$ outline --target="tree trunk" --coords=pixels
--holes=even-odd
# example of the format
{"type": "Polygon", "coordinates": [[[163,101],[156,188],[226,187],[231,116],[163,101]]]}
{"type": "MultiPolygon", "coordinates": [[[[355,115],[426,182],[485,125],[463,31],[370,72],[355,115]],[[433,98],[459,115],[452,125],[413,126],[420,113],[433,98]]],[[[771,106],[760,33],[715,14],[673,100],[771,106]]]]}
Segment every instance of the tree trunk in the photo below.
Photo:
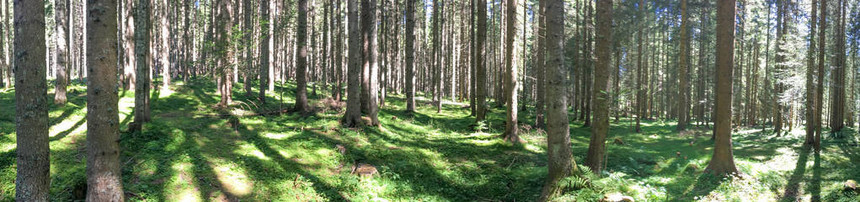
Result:
{"type": "Polygon", "coordinates": [[[377,23],[376,0],[362,0],[362,20],[363,42],[364,69],[367,77],[362,79],[367,80],[367,85],[362,88],[368,96],[367,103],[367,113],[371,121],[370,125],[375,126],[379,126],[378,113],[378,72],[379,72],[377,60],[378,56],[377,31],[377,23]]]}
{"type": "Polygon", "coordinates": [[[14,63],[16,88],[15,93],[16,117],[17,161],[15,187],[15,201],[45,201],[49,200],[50,176],[50,162],[48,112],[46,72],[47,63],[44,57],[46,55],[45,20],[44,1],[14,1],[15,20],[14,41],[14,63]]]}
{"type": "Polygon", "coordinates": [[[123,201],[124,197],[119,159],[120,155],[119,138],[119,120],[117,111],[118,105],[117,78],[117,34],[118,29],[116,7],[116,1],[89,1],[87,11],[102,11],[100,12],[87,12],[87,67],[90,77],[87,82],[87,199],[91,201],[123,201]]]}
{"type": "Polygon", "coordinates": [[[816,69],[815,64],[815,58],[814,58],[816,47],[815,39],[817,14],[817,0],[812,0],[811,7],[811,14],[809,36],[809,43],[807,53],[806,87],[807,91],[806,95],[807,99],[806,106],[806,115],[807,119],[806,124],[806,136],[804,145],[809,146],[813,146],[815,143],[815,116],[817,115],[815,106],[818,101],[816,98],[816,94],[817,90],[815,84],[816,69]]]}
{"type": "Polygon", "coordinates": [[[820,145],[822,129],[823,101],[825,66],[825,49],[826,45],[825,34],[827,27],[826,17],[827,15],[827,0],[821,0],[819,6],[821,14],[819,20],[819,27],[818,38],[819,42],[816,44],[819,48],[818,53],[818,72],[817,87],[818,91],[816,91],[817,95],[816,100],[821,101],[816,103],[816,112],[819,112],[815,117],[815,128],[816,132],[813,145],[816,152],[820,151],[820,145]]]}
{"type": "Polygon", "coordinates": [[[347,0],[348,4],[348,15],[349,37],[349,48],[348,77],[347,108],[343,122],[346,127],[357,127],[362,124],[361,115],[361,101],[360,97],[361,85],[360,81],[362,60],[361,52],[361,34],[359,24],[359,19],[358,0],[347,0]]]}
{"type": "Polygon", "coordinates": [[[297,53],[296,60],[296,75],[297,87],[295,91],[296,103],[293,111],[304,114],[309,110],[307,96],[307,72],[308,68],[307,61],[308,52],[307,47],[307,8],[308,10],[307,0],[298,0],[298,23],[296,36],[297,40],[296,53],[297,53]]]}
{"type": "Polygon", "coordinates": [[[714,133],[715,139],[713,156],[706,170],[708,172],[716,175],[737,174],[738,172],[733,159],[731,131],[732,117],[732,77],[734,54],[735,10],[735,0],[720,1],[717,5],[717,15],[716,42],[717,46],[716,65],[716,101],[714,111],[716,123],[714,133]]]}
{"type": "Polygon", "coordinates": [[[487,108],[486,110],[487,84],[487,71],[484,62],[487,55],[486,45],[487,25],[487,17],[486,0],[477,0],[477,32],[476,36],[477,40],[476,53],[475,52],[476,60],[476,73],[477,79],[475,87],[476,89],[476,122],[481,122],[486,118],[487,108]]]}
{"type": "Polygon", "coordinates": [[[261,0],[260,4],[261,18],[266,22],[262,23],[262,26],[260,30],[261,34],[261,40],[259,45],[260,57],[260,71],[259,76],[260,80],[259,93],[259,99],[262,104],[266,103],[265,99],[266,97],[266,90],[269,89],[269,84],[271,79],[270,74],[269,48],[271,38],[269,30],[270,32],[271,21],[269,21],[269,0],[261,0]]]}
{"type": "Polygon", "coordinates": [[[612,39],[612,0],[597,1],[597,20],[596,41],[595,48],[597,59],[595,69],[593,95],[594,111],[594,122],[591,129],[592,133],[585,164],[591,168],[594,173],[599,174],[604,168],[605,143],[607,134],[609,129],[609,105],[611,102],[611,97],[608,93],[608,83],[610,71],[612,39]]]}
{"type": "Polygon", "coordinates": [[[515,65],[513,65],[514,40],[517,36],[513,35],[516,31],[515,27],[516,15],[517,0],[507,0],[506,9],[506,34],[505,63],[506,67],[504,83],[505,81],[505,97],[507,105],[506,110],[506,129],[503,136],[505,140],[510,142],[519,143],[523,140],[518,137],[517,96],[518,83],[517,78],[518,70],[515,65]]]}
{"type": "Polygon", "coordinates": [[[637,52],[637,68],[636,91],[636,119],[635,132],[637,133],[641,132],[641,120],[644,115],[642,112],[644,107],[643,105],[645,92],[642,87],[643,72],[642,63],[642,40],[643,42],[642,33],[644,30],[643,25],[645,22],[645,7],[644,0],[640,0],[639,5],[638,22],[639,20],[639,30],[637,34],[637,41],[638,45],[637,52]]]}
{"type": "MultiPolygon", "coordinates": [[[[546,88],[546,83],[545,74],[546,70],[545,66],[546,42],[546,28],[545,6],[538,6],[538,13],[536,17],[537,24],[535,32],[535,37],[537,40],[534,48],[536,52],[534,62],[536,82],[536,97],[537,95],[536,104],[536,128],[544,128],[546,124],[545,125],[546,88]]],[[[545,3],[540,4],[544,5],[545,3]]]]}
{"type": "Polygon", "coordinates": [[[407,113],[415,113],[415,88],[414,84],[415,80],[415,53],[414,49],[415,43],[415,0],[406,0],[406,34],[405,49],[406,53],[405,64],[406,68],[405,72],[406,102],[406,109],[407,113]]]}
{"type": "Polygon", "coordinates": [[[678,90],[679,88],[679,100],[677,101],[678,119],[677,130],[682,131],[686,130],[688,111],[688,92],[687,88],[688,84],[687,78],[688,64],[687,65],[688,57],[688,49],[689,33],[687,29],[687,19],[689,18],[687,10],[687,0],[681,0],[681,15],[682,13],[680,32],[681,38],[679,44],[679,83],[678,90]]]}
{"type": "Polygon", "coordinates": [[[68,0],[57,0],[54,5],[55,9],[54,14],[55,20],[55,38],[56,62],[55,66],[56,72],[56,82],[54,104],[63,105],[67,102],[66,91],[66,87],[68,84],[68,75],[67,71],[68,67],[68,47],[66,41],[66,37],[68,37],[66,30],[68,24],[67,19],[68,15],[67,10],[68,0]]]}
{"type": "Polygon", "coordinates": [[[135,17],[135,46],[136,64],[136,82],[138,85],[135,89],[134,123],[129,125],[132,131],[141,131],[143,123],[149,121],[150,117],[150,95],[149,66],[147,58],[150,58],[149,48],[150,40],[150,26],[149,19],[150,13],[149,0],[136,0],[135,17]]]}
{"type": "Polygon", "coordinates": [[[546,183],[543,188],[539,201],[546,201],[552,198],[555,193],[561,188],[557,184],[562,179],[572,174],[576,168],[576,164],[572,156],[569,129],[569,125],[567,111],[567,84],[565,68],[564,49],[564,9],[562,0],[545,0],[540,3],[546,3],[547,35],[547,64],[546,68],[547,88],[547,92],[555,92],[547,94],[547,111],[548,175],[546,183]]]}

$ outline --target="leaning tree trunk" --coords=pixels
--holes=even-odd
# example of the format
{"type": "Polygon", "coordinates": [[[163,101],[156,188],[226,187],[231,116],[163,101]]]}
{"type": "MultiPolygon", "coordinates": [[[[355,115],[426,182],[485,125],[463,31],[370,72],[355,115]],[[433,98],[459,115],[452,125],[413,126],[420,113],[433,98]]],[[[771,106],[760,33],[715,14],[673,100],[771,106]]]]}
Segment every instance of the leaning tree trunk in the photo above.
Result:
{"type": "Polygon", "coordinates": [[[591,130],[592,134],[587,155],[585,164],[591,168],[594,173],[599,173],[603,170],[606,138],[609,128],[609,105],[612,101],[611,95],[607,93],[609,89],[608,84],[610,70],[611,58],[610,54],[612,43],[612,0],[597,1],[597,28],[595,50],[597,58],[595,69],[593,96],[593,102],[595,105],[593,109],[594,119],[591,130]]]}
{"type": "Polygon", "coordinates": [[[716,175],[735,174],[738,172],[733,159],[731,132],[732,116],[732,80],[734,56],[734,50],[735,10],[735,0],[728,0],[718,3],[717,12],[716,42],[717,46],[716,65],[716,96],[714,112],[716,121],[714,133],[715,139],[713,156],[709,163],[706,171],[716,175]]]}
{"type": "Polygon", "coordinates": [[[16,28],[14,32],[15,37],[13,51],[16,56],[14,62],[15,76],[16,130],[17,148],[16,155],[17,161],[15,187],[15,201],[47,201],[49,196],[50,180],[50,172],[47,87],[46,76],[46,61],[44,57],[46,53],[45,22],[44,1],[15,1],[14,6],[16,28]]]}
{"type": "Polygon", "coordinates": [[[560,189],[557,182],[570,175],[575,171],[576,165],[572,156],[569,129],[567,102],[567,84],[564,54],[564,13],[563,0],[544,0],[541,4],[546,4],[547,34],[547,63],[546,67],[547,91],[552,93],[547,93],[547,114],[548,176],[540,197],[539,201],[546,201],[552,198],[555,193],[560,189]]]}
{"type": "Polygon", "coordinates": [[[87,81],[87,154],[87,200],[94,201],[123,201],[124,197],[119,159],[120,155],[119,138],[119,120],[117,111],[118,105],[117,78],[117,34],[118,28],[116,7],[116,1],[100,1],[90,0],[87,7],[87,57],[87,69],[89,77],[87,81]]]}

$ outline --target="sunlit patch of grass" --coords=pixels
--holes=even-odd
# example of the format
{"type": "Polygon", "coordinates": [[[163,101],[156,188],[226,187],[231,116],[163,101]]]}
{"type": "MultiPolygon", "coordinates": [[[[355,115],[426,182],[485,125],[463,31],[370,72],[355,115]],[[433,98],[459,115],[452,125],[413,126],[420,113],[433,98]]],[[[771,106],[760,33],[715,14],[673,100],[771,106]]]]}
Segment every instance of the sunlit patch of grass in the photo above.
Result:
{"type": "MultiPolygon", "coordinates": [[[[196,169],[191,163],[187,162],[183,162],[181,163],[177,163],[171,166],[171,168],[176,175],[172,176],[168,185],[171,189],[171,193],[167,199],[173,201],[202,201],[202,197],[197,186],[194,182],[195,177],[193,174],[193,169],[196,169]]],[[[180,161],[189,161],[188,157],[184,157],[186,158],[180,159],[180,161]]]]}

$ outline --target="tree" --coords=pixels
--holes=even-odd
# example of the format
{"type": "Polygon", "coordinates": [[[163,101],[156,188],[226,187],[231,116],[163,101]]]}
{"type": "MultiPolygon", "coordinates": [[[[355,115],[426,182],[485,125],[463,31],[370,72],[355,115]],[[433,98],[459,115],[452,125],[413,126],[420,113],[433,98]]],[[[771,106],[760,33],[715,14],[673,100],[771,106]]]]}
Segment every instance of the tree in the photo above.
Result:
{"type": "Polygon", "coordinates": [[[405,70],[406,104],[406,109],[407,113],[414,113],[415,111],[415,72],[415,53],[414,49],[415,43],[415,0],[406,0],[406,25],[405,29],[406,33],[405,50],[406,51],[405,62],[406,69],[405,70]]]}
{"type": "Polygon", "coordinates": [[[565,68],[564,49],[564,13],[563,0],[543,0],[541,4],[546,4],[547,34],[546,38],[547,42],[547,61],[545,78],[547,78],[547,91],[552,93],[547,93],[547,109],[548,177],[541,194],[539,201],[547,201],[559,190],[558,182],[562,179],[572,174],[576,166],[575,162],[572,156],[569,131],[567,94],[567,84],[565,68]]]}
{"type": "Polygon", "coordinates": [[[545,66],[546,42],[545,38],[546,34],[545,23],[546,25],[545,6],[538,6],[536,17],[537,24],[535,34],[536,41],[534,51],[536,52],[534,61],[536,88],[536,102],[535,107],[536,115],[535,128],[545,128],[545,114],[546,112],[545,107],[546,91],[545,66]]]}
{"type": "Polygon", "coordinates": [[[298,0],[298,23],[296,37],[296,50],[297,54],[296,59],[296,77],[297,87],[295,91],[296,103],[293,111],[300,113],[305,113],[309,110],[307,94],[307,68],[308,70],[307,59],[308,54],[307,45],[307,8],[308,10],[307,0],[298,0]]]}
{"type": "Polygon", "coordinates": [[[150,36],[150,23],[149,19],[150,11],[150,0],[137,0],[135,12],[135,56],[140,59],[136,61],[136,81],[137,85],[135,89],[135,97],[134,120],[133,124],[129,124],[132,131],[138,131],[142,129],[142,124],[150,120],[150,75],[149,77],[150,69],[146,58],[150,56],[149,42],[150,36]]]}
{"type": "Polygon", "coordinates": [[[645,21],[645,5],[644,0],[640,0],[638,5],[639,9],[638,16],[639,30],[637,33],[637,41],[638,45],[637,52],[637,64],[636,93],[636,119],[635,132],[641,132],[641,120],[644,115],[644,100],[645,93],[642,87],[643,79],[642,54],[643,54],[642,50],[643,42],[642,33],[644,30],[643,25],[645,21]]]}
{"type": "Polygon", "coordinates": [[[677,130],[681,131],[686,130],[689,118],[689,104],[687,103],[689,99],[688,80],[687,76],[688,68],[688,49],[689,33],[687,27],[687,19],[689,18],[687,10],[687,0],[681,0],[681,14],[682,14],[680,31],[681,39],[679,45],[679,75],[679,100],[677,101],[678,119],[677,130]]]}
{"type": "Polygon", "coordinates": [[[597,2],[597,14],[596,18],[597,22],[597,28],[595,50],[597,55],[597,59],[595,68],[594,85],[592,102],[596,104],[593,109],[594,117],[594,122],[591,129],[592,133],[585,164],[591,168],[593,172],[599,173],[603,170],[606,138],[609,128],[609,105],[612,101],[612,97],[609,93],[609,78],[611,66],[611,58],[610,54],[612,45],[612,0],[603,0],[597,2]]]}
{"type": "Polygon", "coordinates": [[[443,69],[442,60],[442,54],[441,50],[442,46],[441,32],[443,32],[443,22],[444,20],[442,16],[444,12],[444,2],[440,2],[439,0],[433,0],[433,28],[432,32],[433,38],[433,64],[432,68],[434,73],[433,74],[433,98],[434,104],[437,109],[437,113],[441,113],[441,107],[442,97],[443,92],[442,87],[443,85],[441,80],[443,69]]]}
{"type": "MultiPolygon", "coordinates": [[[[839,11],[845,7],[841,5],[844,0],[839,0],[837,4],[837,9],[841,9],[835,11],[836,18],[834,21],[836,24],[833,30],[835,31],[834,36],[835,40],[834,49],[835,51],[833,64],[834,68],[833,73],[831,73],[830,98],[831,102],[830,107],[830,117],[829,121],[832,133],[841,131],[844,126],[845,120],[844,116],[845,112],[845,61],[844,34],[842,22],[843,14],[839,11]]],[[[822,14],[823,19],[825,14],[822,14]]]]}
{"type": "Polygon", "coordinates": [[[359,20],[357,0],[347,0],[348,15],[349,43],[348,62],[347,107],[343,122],[346,127],[356,127],[362,124],[361,115],[361,85],[360,81],[362,56],[360,51],[361,47],[360,29],[358,24],[359,20]]]}
{"type": "Polygon", "coordinates": [[[159,7],[161,11],[160,15],[161,45],[160,54],[160,58],[162,78],[162,89],[167,90],[169,86],[170,82],[170,62],[169,58],[170,48],[169,41],[170,33],[168,21],[169,16],[168,12],[172,5],[169,5],[168,0],[161,0],[161,3],[159,7]]]}
{"type": "Polygon", "coordinates": [[[219,55],[218,67],[217,72],[220,76],[219,81],[219,90],[221,95],[220,99],[219,106],[224,107],[228,106],[232,101],[232,85],[234,81],[234,71],[232,71],[234,58],[234,54],[232,45],[233,31],[233,10],[232,1],[218,1],[218,14],[217,21],[213,19],[212,23],[218,22],[219,34],[219,38],[216,43],[217,50],[216,51],[219,55]]]}
{"type": "Polygon", "coordinates": [[[66,28],[68,24],[67,19],[68,15],[67,10],[68,0],[56,0],[54,7],[55,9],[54,13],[56,22],[55,29],[55,55],[56,61],[55,65],[56,75],[56,82],[54,102],[56,104],[61,105],[65,104],[67,100],[66,93],[66,87],[68,83],[67,60],[68,55],[67,53],[68,47],[66,44],[66,28]]]}
{"type": "Polygon", "coordinates": [[[487,93],[487,72],[484,62],[487,50],[485,46],[486,42],[487,28],[487,15],[486,0],[478,0],[475,6],[477,9],[477,43],[475,56],[476,72],[476,78],[477,78],[475,86],[476,90],[476,122],[481,122],[485,119],[487,110],[485,104],[487,93]]]}
{"type": "Polygon", "coordinates": [[[16,85],[15,94],[16,105],[17,173],[15,184],[16,190],[15,201],[47,201],[50,187],[50,172],[47,89],[46,74],[46,62],[44,58],[46,51],[44,1],[14,1],[14,21],[16,28],[14,32],[15,78],[16,85]]]}
{"type": "Polygon", "coordinates": [[[363,88],[367,97],[367,113],[371,121],[370,125],[375,126],[379,126],[378,113],[378,75],[379,69],[377,61],[378,56],[377,31],[377,19],[376,0],[362,0],[362,24],[361,28],[363,32],[362,36],[363,40],[363,66],[366,84],[363,88]]]}
{"type": "Polygon", "coordinates": [[[123,201],[124,197],[119,159],[120,154],[119,139],[119,120],[117,111],[118,107],[117,76],[117,34],[118,29],[116,7],[116,1],[89,1],[87,5],[87,69],[89,77],[87,83],[87,200],[94,201],[123,201]]]}
{"type": "Polygon", "coordinates": [[[506,77],[504,81],[505,83],[505,98],[507,103],[506,112],[507,110],[506,129],[504,135],[504,139],[510,142],[519,143],[522,141],[518,135],[517,101],[517,92],[518,88],[517,75],[517,68],[515,67],[513,57],[514,43],[516,28],[515,28],[517,0],[507,0],[506,33],[506,63],[506,77]]]}
{"type": "Polygon", "coordinates": [[[816,74],[814,53],[816,48],[815,41],[817,10],[817,0],[812,0],[809,36],[809,41],[807,53],[807,61],[806,80],[807,93],[806,114],[807,118],[806,125],[806,137],[804,145],[811,146],[815,145],[815,116],[817,115],[815,105],[816,107],[816,102],[820,102],[816,99],[816,88],[814,79],[816,74]]]}
{"type": "Polygon", "coordinates": [[[715,116],[715,126],[714,135],[715,137],[713,157],[705,171],[717,175],[734,174],[738,173],[733,157],[731,133],[732,115],[732,78],[734,58],[735,6],[736,0],[727,0],[717,3],[717,16],[716,39],[717,48],[716,61],[716,86],[715,88],[716,96],[714,112],[715,116]]]}
{"type": "MultiPolygon", "coordinates": [[[[818,77],[817,81],[818,81],[816,89],[820,89],[815,93],[817,93],[816,100],[821,102],[815,102],[816,106],[815,112],[823,112],[823,94],[824,90],[825,60],[825,49],[826,45],[825,34],[827,27],[827,23],[826,19],[827,13],[827,0],[821,0],[819,5],[821,14],[819,20],[819,29],[822,30],[818,32],[818,38],[819,42],[817,44],[819,48],[818,53],[818,77]]],[[[816,152],[820,151],[820,145],[822,129],[822,119],[823,113],[818,113],[815,117],[815,125],[816,129],[815,140],[813,145],[816,152]]]]}
{"type": "Polygon", "coordinates": [[[261,0],[260,4],[261,16],[263,20],[261,31],[261,40],[259,45],[260,57],[260,74],[259,99],[261,103],[265,104],[266,91],[269,87],[270,80],[269,75],[269,48],[271,38],[270,36],[269,29],[271,22],[269,22],[269,0],[261,0]]]}

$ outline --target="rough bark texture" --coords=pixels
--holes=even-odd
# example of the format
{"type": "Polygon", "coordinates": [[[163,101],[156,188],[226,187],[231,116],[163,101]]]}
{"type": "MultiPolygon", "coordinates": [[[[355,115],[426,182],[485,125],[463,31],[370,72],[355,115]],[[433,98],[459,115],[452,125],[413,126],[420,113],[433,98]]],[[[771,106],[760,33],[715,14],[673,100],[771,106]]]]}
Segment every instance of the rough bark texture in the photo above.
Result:
{"type": "MultiPolygon", "coordinates": [[[[219,60],[217,70],[220,77],[219,79],[219,91],[221,95],[219,105],[225,107],[232,103],[232,85],[234,81],[234,75],[233,67],[235,66],[234,55],[231,39],[233,35],[232,29],[234,24],[233,19],[234,10],[232,1],[219,1],[218,4],[219,8],[217,20],[219,29],[219,38],[216,46],[219,50],[215,51],[219,54],[219,60]]],[[[214,18],[212,23],[216,22],[214,18]]]]}
{"type": "Polygon", "coordinates": [[[260,72],[259,76],[260,80],[259,93],[259,99],[261,103],[265,104],[266,90],[269,89],[269,84],[271,79],[270,74],[269,48],[271,38],[269,33],[270,29],[271,22],[269,20],[269,0],[261,0],[260,5],[261,17],[265,22],[260,24],[263,25],[261,29],[261,40],[259,45],[260,57],[260,72]]]}
{"type": "Polygon", "coordinates": [[[514,42],[516,29],[515,27],[517,0],[507,0],[506,31],[506,35],[505,63],[506,67],[504,83],[505,81],[505,97],[507,105],[506,108],[507,115],[506,120],[506,129],[504,134],[504,138],[506,141],[518,143],[522,141],[518,136],[517,97],[518,83],[517,78],[518,70],[513,63],[514,42]]]}
{"type": "Polygon", "coordinates": [[[55,24],[55,52],[56,62],[54,67],[56,71],[56,82],[54,102],[56,104],[61,105],[65,104],[67,100],[66,93],[66,87],[68,84],[67,62],[68,52],[68,47],[66,41],[67,34],[66,29],[68,22],[67,20],[68,16],[67,10],[68,0],[57,0],[54,5],[55,11],[54,10],[55,24]]]}
{"type": "Polygon", "coordinates": [[[687,10],[687,0],[681,0],[681,15],[682,13],[680,32],[681,37],[679,45],[679,75],[679,99],[677,102],[678,117],[677,130],[681,131],[686,130],[689,118],[689,107],[688,100],[689,102],[688,77],[688,49],[689,33],[687,23],[689,16],[687,10]]]}
{"type": "Polygon", "coordinates": [[[308,55],[307,44],[307,0],[298,0],[298,20],[296,39],[297,37],[296,46],[296,75],[297,87],[295,91],[296,101],[293,111],[300,113],[304,113],[308,111],[307,84],[307,71],[308,67],[307,60],[308,55]]]}
{"type": "Polygon", "coordinates": [[[367,101],[367,110],[366,112],[371,121],[370,125],[375,126],[379,126],[378,113],[378,77],[379,69],[377,61],[378,56],[377,31],[377,14],[376,10],[377,0],[362,0],[362,21],[363,41],[364,45],[363,58],[364,68],[367,77],[363,78],[368,83],[361,89],[366,89],[367,101]]]}
{"type": "Polygon", "coordinates": [[[361,44],[359,20],[358,0],[347,0],[348,15],[349,43],[348,61],[347,108],[343,122],[346,127],[356,127],[362,124],[361,115],[361,84],[360,82],[362,57],[361,56],[361,44]]]}
{"type": "Polygon", "coordinates": [[[831,133],[839,132],[843,129],[845,121],[844,115],[845,107],[845,85],[844,50],[844,32],[841,24],[842,15],[840,11],[844,7],[840,4],[845,0],[841,0],[837,2],[837,9],[835,12],[835,19],[832,21],[835,23],[834,32],[834,36],[835,40],[834,44],[833,71],[831,74],[830,111],[830,117],[829,122],[831,129],[831,133]]]}
{"type": "Polygon", "coordinates": [[[135,90],[134,124],[131,124],[131,130],[139,131],[142,127],[142,124],[150,120],[150,75],[150,68],[146,59],[150,57],[149,41],[150,37],[149,30],[150,24],[149,20],[150,10],[149,0],[136,0],[135,23],[135,50],[136,58],[140,58],[136,62],[136,83],[138,84],[135,90]]]}
{"type": "MultiPolygon", "coordinates": [[[[818,88],[816,100],[820,100],[822,102],[816,102],[816,112],[823,112],[823,94],[824,90],[825,60],[825,51],[826,43],[825,36],[825,31],[827,28],[826,15],[827,17],[827,0],[821,0],[819,6],[821,14],[819,20],[819,26],[821,31],[818,32],[819,36],[818,37],[819,42],[817,44],[819,48],[818,53],[818,77],[817,90],[818,88]]],[[[816,151],[820,151],[820,145],[822,129],[822,119],[823,113],[818,113],[815,117],[815,125],[816,129],[815,140],[813,145],[816,151]]]]}
{"type": "Polygon", "coordinates": [[[714,145],[714,152],[706,171],[717,175],[735,174],[738,172],[733,159],[731,132],[732,116],[732,80],[734,57],[734,52],[735,8],[735,0],[726,0],[718,3],[717,10],[717,15],[716,42],[717,46],[716,65],[716,96],[714,112],[715,116],[714,145]]]}
{"type": "Polygon", "coordinates": [[[15,201],[45,201],[49,200],[50,174],[48,115],[48,103],[46,73],[46,50],[44,1],[15,1],[14,8],[16,28],[14,32],[14,57],[16,114],[17,164],[15,187],[15,201]]]}
{"type": "Polygon", "coordinates": [[[481,5],[486,5],[486,0],[477,0],[476,9],[477,7],[477,42],[475,58],[476,68],[476,74],[477,80],[475,85],[476,91],[476,122],[480,122],[485,119],[487,110],[485,101],[487,96],[487,74],[484,62],[487,54],[485,43],[486,45],[487,25],[487,7],[481,5]]]}
{"type": "Polygon", "coordinates": [[[87,201],[123,201],[124,198],[119,158],[120,154],[119,141],[119,132],[117,74],[117,34],[118,28],[116,7],[116,1],[108,0],[101,1],[97,0],[89,0],[87,8],[87,71],[90,76],[87,80],[87,175],[87,201]]]}
{"type": "Polygon", "coordinates": [[[536,87],[536,104],[535,108],[536,112],[536,120],[535,122],[536,128],[545,128],[545,115],[546,111],[545,108],[546,92],[545,65],[546,43],[545,36],[546,38],[546,31],[545,26],[546,22],[545,11],[545,6],[538,6],[537,23],[535,34],[535,38],[537,39],[535,50],[536,52],[534,61],[535,75],[537,84],[536,87]]]}
{"type": "Polygon", "coordinates": [[[547,88],[547,92],[556,92],[547,94],[547,133],[548,175],[546,183],[543,188],[539,201],[546,201],[558,192],[559,188],[557,184],[560,180],[572,174],[573,170],[576,165],[572,157],[569,129],[567,102],[567,81],[564,75],[567,75],[564,58],[564,13],[563,0],[545,0],[540,3],[546,3],[547,35],[547,64],[546,68],[547,88]]]}
{"type": "Polygon", "coordinates": [[[593,103],[595,104],[593,110],[593,122],[591,130],[592,133],[585,164],[591,168],[593,172],[600,173],[603,169],[604,164],[605,146],[606,137],[609,129],[609,105],[611,102],[611,95],[608,93],[609,89],[609,79],[611,64],[611,57],[610,53],[612,45],[612,0],[603,0],[597,2],[596,14],[597,28],[595,49],[597,58],[594,75],[593,103]]]}
{"type": "Polygon", "coordinates": [[[406,110],[409,114],[415,112],[415,67],[415,53],[414,49],[415,41],[415,0],[406,0],[406,34],[405,49],[406,53],[405,62],[406,70],[405,74],[406,100],[406,110]]]}
{"type": "Polygon", "coordinates": [[[644,0],[640,0],[638,5],[639,9],[638,18],[640,30],[637,33],[637,41],[638,45],[637,50],[637,64],[636,87],[635,91],[636,95],[636,119],[635,132],[641,132],[641,120],[644,115],[642,112],[644,108],[644,100],[645,93],[642,87],[643,78],[642,55],[643,54],[642,50],[643,42],[642,33],[644,30],[642,24],[646,23],[644,19],[645,11],[645,7],[644,0]]]}
{"type": "Polygon", "coordinates": [[[816,98],[816,93],[817,91],[815,83],[816,70],[814,54],[815,56],[816,44],[815,37],[817,21],[817,0],[812,0],[809,36],[809,43],[807,53],[806,87],[807,91],[806,96],[807,100],[806,105],[806,115],[807,119],[806,124],[806,136],[804,145],[811,146],[815,145],[815,125],[816,107],[816,102],[820,102],[816,98]]]}

